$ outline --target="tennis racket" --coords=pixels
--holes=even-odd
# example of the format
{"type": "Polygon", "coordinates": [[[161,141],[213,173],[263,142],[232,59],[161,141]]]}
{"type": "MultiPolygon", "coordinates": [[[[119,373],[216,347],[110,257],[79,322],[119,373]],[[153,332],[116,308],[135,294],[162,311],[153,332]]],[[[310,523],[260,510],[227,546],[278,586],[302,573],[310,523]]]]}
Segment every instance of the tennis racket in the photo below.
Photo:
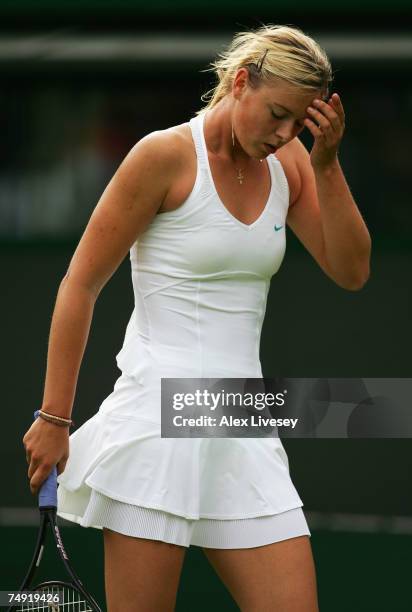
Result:
{"type": "MultiPolygon", "coordinates": [[[[56,520],[57,500],[57,470],[55,466],[40,488],[38,500],[40,515],[40,525],[33,557],[26,575],[19,591],[29,591],[31,595],[25,598],[21,597],[19,602],[14,602],[8,610],[9,612],[42,610],[44,612],[103,612],[92,596],[85,588],[73,568],[66,553],[56,520]],[[68,581],[50,580],[35,584],[34,578],[41,561],[45,546],[48,525],[49,525],[57,551],[68,575],[68,581]]],[[[39,411],[35,411],[34,417],[38,418],[39,411]]]]}

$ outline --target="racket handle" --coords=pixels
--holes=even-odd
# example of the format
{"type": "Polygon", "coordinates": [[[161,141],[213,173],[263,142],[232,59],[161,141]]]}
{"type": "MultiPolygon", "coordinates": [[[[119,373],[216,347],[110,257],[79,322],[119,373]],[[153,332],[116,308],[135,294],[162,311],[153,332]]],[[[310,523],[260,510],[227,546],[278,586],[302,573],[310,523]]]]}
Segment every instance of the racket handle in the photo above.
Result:
{"type": "MultiPolygon", "coordinates": [[[[47,478],[43,483],[40,488],[38,498],[38,504],[40,509],[44,507],[52,507],[57,508],[57,469],[55,465],[47,478]]],[[[34,419],[38,418],[39,410],[34,411],[34,419]]]]}

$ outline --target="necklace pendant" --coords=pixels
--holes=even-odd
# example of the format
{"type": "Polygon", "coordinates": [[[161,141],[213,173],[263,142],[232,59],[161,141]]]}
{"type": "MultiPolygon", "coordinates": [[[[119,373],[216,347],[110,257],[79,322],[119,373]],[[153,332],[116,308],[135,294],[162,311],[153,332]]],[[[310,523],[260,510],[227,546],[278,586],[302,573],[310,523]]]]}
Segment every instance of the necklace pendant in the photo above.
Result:
{"type": "Polygon", "coordinates": [[[244,177],[242,173],[241,169],[238,169],[238,173],[237,177],[240,183],[241,184],[242,184],[244,177]]]}

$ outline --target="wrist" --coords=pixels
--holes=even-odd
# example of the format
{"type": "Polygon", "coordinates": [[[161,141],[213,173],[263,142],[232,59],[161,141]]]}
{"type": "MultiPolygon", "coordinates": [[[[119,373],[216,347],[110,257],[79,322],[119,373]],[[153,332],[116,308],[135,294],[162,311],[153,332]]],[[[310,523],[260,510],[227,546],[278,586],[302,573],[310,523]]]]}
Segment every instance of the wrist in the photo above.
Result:
{"type": "Polygon", "coordinates": [[[331,176],[336,172],[340,170],[340,166],[339,161],[337,156],[327,162],[320,164],[312,164],[315,175],[331,176]]]}
{"type": "Polygon", "coordinates": [[[70,435],[71,428],[68,426],[61,426],[54,422],[45,419],[39,416],[36,421],[40,422],[40,427],[46,431],[58,435],[60,434],[63,435],[65,434],[70,435]]]}
{"type": "Polygon", "coordinates": [[[75,424],[70,418],[63,417],[50,413],[46,411],[43,408],[38,411],[38,416],[44,420],[58,426],[62,427],[66,427],[68,428],[75,424]]]}
{"type": "Polygon", "coordinates": [[[71,410],[68,406],[66,409],[60,407],[60,409],[54,404],[49,404],[44,403],[43,402],[39,410],[45,413],[50,414],[59,418],[67,419],[71,420],[71,410]]]}

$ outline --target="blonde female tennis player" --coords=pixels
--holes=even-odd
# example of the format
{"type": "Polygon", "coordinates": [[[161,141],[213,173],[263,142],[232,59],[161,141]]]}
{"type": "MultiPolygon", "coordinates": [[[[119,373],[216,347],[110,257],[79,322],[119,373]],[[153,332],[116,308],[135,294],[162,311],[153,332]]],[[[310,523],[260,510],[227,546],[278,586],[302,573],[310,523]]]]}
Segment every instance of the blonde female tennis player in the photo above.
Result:
{"type": "Polygon", "coordinates": [[[31,492],[35,493],[55,462],[59,471],[58,515],[81,524],[104,529],[106,601],[110,612],[173,611],[185,549],[191,544],[202,548],[242,611],[313,612],[318,609],[314,564],[302,504],[289,475],[288,459],[279,438],[160,438],[160,377],[260,377],[259,342],[270,279],[280,267],[285,251],[285,225],[289,226],[325,272],[335,283],[349,290],[360,290],[369,276],[370,236],[348,188],[338,160],[338,148],[344,132],[345,117],[340,95],[327,93],[331,80],[331,64],[317,43],[297,28],[271,25],[237,34],[228,48],[213,65],[219,81],[208,104],[189,122],[147,135],[131,149],[108,185],[92,215],[59,288],[51,328],[42,414],[24,436],[31,492]],[[68,437],[68,428],[76,383],[97,296],[130,250],[135,305],[117,361],[122,374],[96,414],[68,437]],[[314,138],[310,155],[296,136],[307,126],[314,138]]]}

